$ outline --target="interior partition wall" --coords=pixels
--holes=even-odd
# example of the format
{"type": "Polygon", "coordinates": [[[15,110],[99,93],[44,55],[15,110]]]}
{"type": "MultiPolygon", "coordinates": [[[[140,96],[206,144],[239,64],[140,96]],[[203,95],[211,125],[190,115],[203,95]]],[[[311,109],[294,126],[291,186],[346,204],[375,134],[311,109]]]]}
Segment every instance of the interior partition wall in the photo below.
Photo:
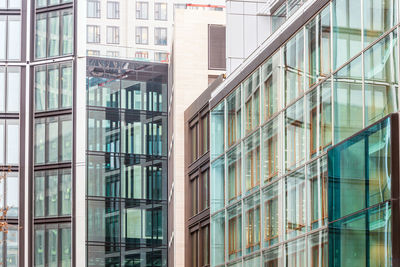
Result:
{"type": "Polygon", "coordinates": [[[87,200],[87,266],[167,266],[167,137],[167,65],[100,58],[87,58],[87,200]]]}

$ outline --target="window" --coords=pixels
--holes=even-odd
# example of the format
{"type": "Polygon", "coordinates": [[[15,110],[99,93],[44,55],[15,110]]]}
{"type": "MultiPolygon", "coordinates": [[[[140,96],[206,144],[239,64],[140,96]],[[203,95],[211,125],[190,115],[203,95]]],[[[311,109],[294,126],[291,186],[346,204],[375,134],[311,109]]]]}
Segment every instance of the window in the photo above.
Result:
{"type": "Polygon", "coordinates": [[[21,0],[0,0],[0,9],[20,9],[21,7],[21,0]]]}
{"type": "Polygon", "coordinates": [[[160,62],[164,62],[168,63],[169,59],[169,54],[165,52],[156,52],[154,53],[155,61],[160,62]]]}
{"type": "Polygon", "coordinates": [[[227,99],[227,124],[228,138],[228,147],[230,147],[236,143],[241,137],[241,129],[242,131],[241,122],[241,116],[242,112],[241,103],[241,87],[238,87],[227,99]]]}
{"type": "Polygon", "coordinates": [[[99,56],[100,55],[100,51],[98,50],[87,50],[86,54],[88,55],[86,56],[99,56]]]}
{"type": "Polygon", "coordinates": [[[66,9],[66,10],[37,14],[36,17],[35,51],[35,57],[38,59],[49,57],[54,57],[64,55],[72,54],[73,50],[73,16],[72,9],[66,9]]]}
{"type": "Polygon", "coordinates": [[[210,247],[211,258],[210,256],[211,263],[211,266],[216,266],[224,263],[225,259],[225,212],[221,212],[211,217],[211,224],[210,247]]]}
{"type": "Polygon", "coordinates": [[[0,248],[3,251],[0,255],[0,261],[7,264],[2,264],[5,266],[10,266],[14,267],[18,266],[18,258],[19,260],[18,247],[19,242],[18,235],[19,229],[18,225],[13,225],[9,223],[7,226],[7,231],[2,231],[0,234],[0,241],[1,239],[0,248]]]}
{"type": "Polygon", "coordinates": [[[215,160],[211,165],[210,188],[210,201],[211,207],[210,205],[211,213],[212,213],[217,211],[224,207],[225,201],[225,160],[223,156],[215,160]]]}
{"type": "Polygon", "coordinates": [[[382,0],[365,0],[363,6],[364,30],[363,28],[364,40],[364,47],[370,43],[377,39],[384,33],[391,28],[397,23],[396,8],[397,4],[395,2],[382,0]]]}
{"type": "Polygon", "coordinates": [[[329,6],[314,18],[306,27],[306,65],[309,69],[306,69],[306,88],[312,87],[315,84],[322,78],[327,76],[331,71],[331,58],[331,42],[330,11],[329,6]]]}
{"type": "Polygon", "coordinates": [[[278,181],[263,190],[264,202],[264,218],[263,222],[264,228],[264,247],[269,247],[279,242],[280,236],[281,230],[280,232],[280,227],[282,224],[281,218],[283,217],[281,209],[282,205],[281,183],[282,182],[278,181]]]}
{"type": "Polygon", "coordinates": [[[167,28],[155,28],[154,31],[155,35],[154,40],[154,44],[157,45],[167,45],[167,28]]]}
{"type": "Polygon", "coordinates": [[[304,35],[303,31],[299,31],[285,46],[284,51],[285,89],[285,105],[289,104],[299,96],[303,92],[304,78],[304,35]]]}
{"type": "Polygon", "coordinates": [[[0,60],[8,60],[13,61],[21,59],[21,16],[13,15],[6,16],[4,15],[0,15],[0,60]]]}
{"type": "Polygon", "coordinates": [[[201,118],[201,132],[200,136],[201,142],[201,155],[202,155],[208,152],[209,148],[209,128],[208,115],[209,114],[205,115],[201,118]]]}
{"type": "Polygon", "coordinates": [[[322,267],[329,266],[328,261],[329,256],[328,255],[328,235],[326,231],[324,231],[317,233],[313,234],[308,237],[308,254],[309,260],[308,258],[309,266],[312,267],[322,267]]]}
{"type": "Polygon", "coordinates": [[[306,256],[305,251],[306,247],[306,243],[304,238],[301,238],[294,241],[290,242],[285,245],[286,262],[287,266],[306,267],[306,256]]]}
{"type": "Polygon", "coordinates": [[[119,27],[111,26],[107,26],[107,43],[110,44],[119,44],[120,40],[119,39],[119,27]]]}
{"type": "Polygon", "coordinates": [[[63,64],[54,64],[35,67],[35,111],[43,111],[59,109],[72,108],[73,75],[71,63],[65,63],[63,64]]]}
{"type": "Polygon", "coordinates": [[[260,184],[260,134],[258,130],[256,133],[255,133],[247,139],[246,139],[244,143],[245,157],[244,168],[245,166],[244,174],[245,172],[245,185],[246,193],[248,193],[255,190],[260,184]]]}
{"type": "Polygon", "coordinates": [[[136,44],[148,44],[148,27],[136,27],[136,44]]]}
{"type": "Polygon", "coordinates": [[[304,106],[303,108],[304,99],[301,99],[287,109],[285,113],[285,138],[286,166],[286,170],[290,170],[296,167],[304,161],[305,157],[305,149],[304,144],[305,138],[305,132],[304,113],[304,106]]]}
{"type": "Polygon", "coordinates": [[[290,175],[285,178],[285,191],[286,221],[285,225],[286,235],[286,240],[297,236],[305,232],[306,225],[305,198],[305,181],[304,168],[290,174],[290,175]]]}
{"type": "Polygon", "coordinates": [[[53,224],[38,224],[34,226],[34,266],[71,266],[72,263],[71,254],[72,249],[71,244],[71,238],[72,234],[71,229],[71,225],[68,223],[57,224],[51,223],[53,224]]]}
{"type": "Polygon", "coordinates": [[[57,5],[61,4],[68,3],[72,2],[72,0],[36,0],[36,8],[39,8],[49,6],[57,5]]]}
{"type": "Polygon", "coordinates": [[[200,225],[196,225],[190,229],[190,250],[191,266],[194,267],[200,266],[201,267],[209,266],[210,261],[209,256],[210,238],[209,229],[209,225],[203,226],[205,227],[200,227],[200,225]]]}
{"type": "Polygon", "coordinates": [[[20,67],[4,67],[0,66],[0,113],[14,113],[19,112],[20,95],[21,77],[21,71],[20,67]]]}
{"type": "Polygon", "coordinates": [[[87,17],[90,18],[100,18],[101,16],[101,8],[100,1],[96,0],[88,0],[87,5],[87,17]]]}
{"type": "Polygon", "coordinates": [[[192,211],[191,215],[193,216],[197,214],[199,212],[198,191],[198,181],[197,176],[190,181],[190,194],[192,199],[191,202],[192,211]]]}
{"type": "Polygon", "coordinates": [[[262,73],[264,82],[264,99],[263,103],[264,107],[264,122],[270,118],[277,112],[280,107],[280,97],[281,77],[280,58],[280,54],[276,53],[269,59],[267,61],[262,67],[262,73]]]}
{"type": "Polygon", "coordinates": [[[119,51],[107,51],[107,56],[110,57],[119,57],[120,54],[119,51]]]}
{"type": "Polygon", "coordinates": [[[167,20],[167,3],[155,3],[154,6],[154,14],[155,20],[167,20]]]}
{"type": "Polygon", "coordinates": [[[245,232],[246,242],[246,255],[256,251],[260,249],[260,240],[261,236],[260,221],[260,196],[258,193],[244,200],[244,204],[245,210],[245,228],[246,234],[245,232]]]}
{"type": "Polygon", "coordinates": [[[191,243],[191,256],[192,262],[191,266],[196,267],[200,266],[198,264],[199,253],[198,250],[199,249],[198,242],[198,231],[194,231],[196,232],[191,233],[190,237],[191,243]]]}
{"type": "Polygon", "coordinates": [[[109,1],[107,3],[107,18],[110,19],[119,19],[120,17],[120,9],[119,2],[115,2],[109,1]]]}
{"type": "Polygon", "coordinates": [[[137,51],[135,54],[135,58],[140,59],[148,59],[149,56],[147,51],[137,51]]]}
{"type": "Polygon", "coordinates": [[[280,125],[279,121],[280,117],[278,117],[269,122],[262,130],[264,146],[263,150],[264,152],[263,156],[264,180],[264,184],[269,182],[278,176],[280,170],[279,166],[279,161],[281,152],[280,147],[280,133],[279,135],[280,130],[279,125],[280,125]]]}
{"type": "Polygon", "coordinates": [[[331,86],[331,82],[328,80],[321,85],[314,89],[311,93],[307,95],[308,105],[309,126],[307,128],[309,133],[308,135],[307,142],[309,142],[308,149],[310,158],[314,157],[320,153],[320,151],[327,149],[332,143],[332,115],[331,86]]]}
{"type": "Polygon", "coordinates": [[[19,162],[19,120],[12,120],[8,119],[6,120],[0,120],[0,165],[14,166],[18,166],[19,162]]]}
{"type": "Polygon", "coordinates": [[[143,19],[147,20],[148,18],[148,2],[136,2],[136,19],[143,19]]]}
{"type": "Polygon", "coordinates": [[[243,88],[245,96],[245,121],[246,125],[245,132],[247,134],[251,132],[255,128],[259,125],[260,121],[260,89],[259,91],[260,83],[259,70],[258,70],[250,76],[243,84],[243,88]]]}
{"type": "Polygon", "coordinates": [[[307,170],[308,184],[309,189],[308,190],[310,197],[309,207],[310,223],[310,230],[316,229],[326,224],[327,219],[328,215],[327,204],[327,189],[328,182],[327,163],[327,159],[323,157],[323,159],[315,161],[309,165],[307,170]]]}
{"type": "Polygon", "coordinates": [[[19,193],[20,191],[19,186],[19,182],[18,173],[0,169],[0,204],[1,216],[4,216],[6,218],[18,218],[19,200],[19,193]]]}
{"type": "Polygon", "coordinates": [[[34,208],[34,214],[35,218],[46,217],[64,216],[71,215],[72,196],[71,181],[71,171],[69,168],[64,170],[39,171],[35,172],[34,185],[34,197],[35,201],[34,208]]]}
{"type": "Polygon", "coordinates": [[[208,208],[210,203],[209,202],[209,170],[207,169],[201,173],[200,182],[200,190],[199,190],[201,193],[200,197],[201,199],[201,204],[200,209],[203,210],[207,209],[208,208]]]}
{"type": "Polygon", "coordinates": [[[228,247],[228,254],[229,260],[233,260],[241,256],[242,254],[242,213],[241,206],[240,204],[235,206],[228,209],[228,247]]]}
{"type": "Polygon", "coordinates": [[[198,125],[197,123],[195,124],[190,129],[190,133],[191,151],[191,162],[194,162],[198,157],[198,125]]]}
{"type": "Polygon", "coordinates": [[[224,132],[225,124],[224,115],[225,109],[225,105],[223,101],[218,105],[218,106],[211,111],[211,127],[214,131],[212,135],[210,135],[211,149],[211,160],[215,159],[217,157],[224,152],[225,142],[224,132]]]}
{"type": "Polygon", "coordinates": [[[35,164],[42,164],[64,162],[68,162],[72,160],[72,122],[70,114],[65,116],[53,117],[37,119],[35,121],[35,138],[34,136],[35,144],[35,164]]]}
{"type": "Polygon", "coordinates": [[[242,164],[241,157],[241,146],[239,145],[228,152],[227,155],[228,179],[227,184],[228,182],[228,201],[231,202],[236,200],[241,194],[242,189],[241,191],[242,186],[241,185],[242,181],[241,177],[242,177],[241,173],[242,171],[241,162],[242,164]]]}
{"type": "Polygon", "coordinates": [[[100,43],[100,26],[91,25],[87,25],[87,43],[100,43]]]}

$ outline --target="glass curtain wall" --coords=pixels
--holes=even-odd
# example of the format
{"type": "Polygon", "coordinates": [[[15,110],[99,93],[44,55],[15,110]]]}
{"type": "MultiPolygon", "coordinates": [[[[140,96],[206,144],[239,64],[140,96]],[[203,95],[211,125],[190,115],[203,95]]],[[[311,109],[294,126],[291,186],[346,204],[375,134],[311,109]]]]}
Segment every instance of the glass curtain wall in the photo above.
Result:
{"type": "MultiPolygon", "coordinates": [[[[211,203],[211,244],[219,247],[220,251],[211,255],[211,266],[245,266],[249,265],[280,266],[289,262],[301,266],[328,266],[327,240],[328,216],[328,170],[327,151],[362,129],[399,110],[398,95],[398,5],[397,1],[383,0],[333,0],[322,9],[247,77],[227,96],[211,110],[210,138],[211,162],[210,182],[211,203]],[[241,253],[237,253],[235,225],[230,219],[235,218],[240,206],[242,221],[241,238],[242,242],[241,253]],[[261,204],[257,211],[255,198],[261,204]],[[254,235],[259,228],[260,236],[254,235]]],[[[374,216],[380,222],[389,215],[387,209],[381,207],[376,211],[367,212],[359,218],[365,221],[374,216]]],[[[284,8],[275,11],[289,14],[289,0],[284,8]]],[[[353,188],[355,197],[364,191],[353,188]]],[[[378,252],[377,263],[384,263],[378,252]]],[[[274,18],[279,25],[280,15],[274,18]]],[[[364,228],[367,232],[373,228],[364,228]]],[[[376,183],[383,185],[382,181],[376,183]]]]}
{"type": "Polygon", "coordinates": [[[72,109],[73,105],[73,63],[71,59],[74,49],[74,31],[73,0],[37,0],[32,2],[34,27],[32,32],[33,46],[33,60],[35,64],[32,69],[33,83],[31,90],[33,97],[33,112],[34,116],[33,129],[33,155],[34,169],[32,174],[33,212],[33,266],[73,266],[72,257],[72,224],[73,218],[72,209],[73,159],[73,134],[74,130],[72,109]],[[57,63],[47,63],[48,58],[58,58],[57,63]]]}
{"type": "Polygon", "coordinates": [[[20,120],[20,116],[25,110],[20,104],[21,94],[25,88],[22,78],[26,71],[26,67],[22,43],[22,18],[24,11],[22,8],[22,0],[0,0],[0,264],[6,266],[17,267],[21,262],[19,259],[19,235],[21,227],[19,224],[20,214],[20,203],[20,195],[20,182],[23,183],[24,179],[20,179],[20,174],[23,178],[24,174],[20,173],[20,146],[20,139],[25,137],[20,135],[20,126],[25,122],[20,120]]]}
{"type": "MultiPolygon", "coordinates": [[[[87,160],[88,164],[87,169],[87,266],[167,266],[167,154],[166,150],[167,120],[166,104],[167,94],[167,70],[159,66],[131,64],[127,61],[128,70],[116,69],[101,69],[101,72],[96,72],[95,65],[99,68],[105,64],[113,64],[118,65],[118,61],[110,62],[106,58],[102,63],[88,57],[87,82],[87,125],[88,129],[87,160]],[[128,73],[122,78],[115,78],[116,73],[122,71],[128,73]],[[149,71],[143,73],[138,70],[143,68],[149,71]]],[[[200,238],[196,232],[196,241],[200,238]]],[[[196,204],[196,211],[200,207],[196,204]]]]}

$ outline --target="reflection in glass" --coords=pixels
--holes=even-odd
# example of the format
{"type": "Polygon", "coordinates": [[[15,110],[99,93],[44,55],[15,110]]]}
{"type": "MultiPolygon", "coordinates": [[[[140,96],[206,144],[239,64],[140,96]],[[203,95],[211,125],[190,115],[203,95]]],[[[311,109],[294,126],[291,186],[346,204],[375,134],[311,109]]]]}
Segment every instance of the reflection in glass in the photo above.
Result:
{"type": "Polygon", "coordinates": [[[228,147],[229,147],[235,144],[241,137],[241,129],[242,131],[241,122],[241,116],[242,112],[241,105],[241,87],[239,86],[238,88],[234,90],[234,91],[227,99],[227,128],[228,147]]]}
{"type": "Polygon", "coordinates": [[[224,207],[224,194],[225,190],[224,186],[225,184],[224,180],[225,176],[224,174],[225,170],[224,165],[225,167],[224,157],[221,157],[212,163],[211,168],[211,173],[210,190],[211,210],[210,212],[212,213],[224,207]]]}
{"type": "Polygon", "coordinates": [[[261,169],[260,162],[260,131],[258,131],[244,141],[244,162],[245,188],[246,192],[252,191],[256,189],[260,184],[260,173],[261,169]]]}
{"type": "Polygon", "coordinates": [[[8,67],[7,70],[7,97],[6,101],[7,105],[6,106],[7,112],[17,112],[19,111],[20,97],[21,77],[20,72],[20,68],[18,67],[8,67]]]}
{"type": "Polygon", "coordinates": [[[241,205],[239,204],[227,210],[228,218],[228,241],[229,249],[228,247],[229,260],[233,260],[241,256],[242,254],[242,214],[241,205]]]}
{"type": "Polygon", "coordinates": [[[242,181],[241,176],[242,178],[241,172],[242,174],[241,159],[241,149],[240,151],[241,146],[239,145],[232,150],[227,153],[228,181],[227,180],[228,190],[228,201],[230,202],[236,200],[237,197],[240,197],[241,193],[241,185],[242,181]]]}
{"type": "Polygon", "coordinates": [[[285,178],[285,193],[286,221],[285,225],[286,235],[286,240],[297,236],[305,232],[306,228],[306,207],[305,200],[306,202],[305,172],[304,174],[304,168],[299,170],[292,173],[285,178]]]}
{"type": "Polygon", "coordinates": [[[319,228],[326,224],[327,220],[328,213],[327,204],[327,190],[328,182],[327,163],[327,159],[328,158],[324,157],[313,162],[307,166],[308,190],[309,198],[308,202],[309,216],[309,222],[311,230],[319,228]]]}
{"type": "Polygon", "coordinates": [[[304,90],[304,31],[300,30],[291,40],[289,40],[285,46],[284,53],[285,87],[285,104],[287,105],[299,96],[304,90]]]}
{"type": "Polygon", "coordinates": [[[267,61],[262,67],[262,69],[264,92],[263,99],[264,97],[263,105],[262,107],[264,111],[264,122],[277,112],[280,107],[280,103],[281,95],[280,97],[281,77],[280,54],[281,53],[277,52],[269,59],[267,61]]]}
{"type": "Polygon", "coordinates": [[[304,161],[305,157],[305,135],[304,106],[304,98],[302,98],[293,105],[288,108],[285,113],[285,136],[286,166],[286,170],[291,170],[298,166],[304,161]]]}
{"type": "Polygon", "coordinates": [[[211,261],[211,266],[215,266],[221,264],[223,264],[225,260],[225,220],[224,211],[223,211],[211,217],[211,231],[210,235],[211,239],[210,243],[211,261]]]}
{"type": "Polygon", "coordinates": [[[277,177],[281,169],[279,160],[280,160],[281,151],[280,146],[280,140],[281,140],[279,132],[280,130],[279,123],[281,116],[275,118],[271,121],[267,123],[265,127],[262,130],[262,139],[264,143],[263,150],[263,164],[264,184],[272,180],[277,177]]]}
{"type": "Polygon", "coordinates": [[[366,126],[374,123],[388,114],[398,110],[397,98],[398,84],[398,44],[396,32],[393,32],[365,52],[364,57],[365,105],[365,120],[366,126]]]}
{"type": "Polygon", "coordinates": [[[225,140],[224,135],[224,111],[225,107],[224,106],[224,102],[222,102],[215,108],[211,111],[211,129],[213,129],[213,134],[210,135],[211,139],[211,160],[215,159],[217,157],[221,154],[223,153],[224,149],[225,140]]]}
{"type": "Polygon", "coordinates": [[[245,253],[248,254],[259,250],[261,245],[260,243],[261,235],[261,230],[260,223],[261,225],[260,214],[260,195],[261,194],[257,193],[244,200],[245,222],[244,231],[245,229],[245,239],[246,249],[245,253]]]}
{"type": "Polygon", "coordinates": [[[305,244],[305,240],[306,239],[303,238],[290,242],[285,245],[286,259],[286,266],[306,267],[306,253],[305,248],[306,248],[305,244]]]}
{"type": "Polygon", "coordinates": [[[20,60],[21,56],[21,16],[8,16],[8,26],[7,47],[7,58],[10,60],[20,60]]]}
{"type": "Polygon", "coordinates": [[[282,220],[283,216],[282,211],[283,208],[281,186],[281,181],[279,181],[267,187],[263,191],[263,202],[264,200],[263,209],[264,219],[262,220],[264,228],[264,238],[263,247],[268,247],[274,245],[280,241],[282,220]]]}

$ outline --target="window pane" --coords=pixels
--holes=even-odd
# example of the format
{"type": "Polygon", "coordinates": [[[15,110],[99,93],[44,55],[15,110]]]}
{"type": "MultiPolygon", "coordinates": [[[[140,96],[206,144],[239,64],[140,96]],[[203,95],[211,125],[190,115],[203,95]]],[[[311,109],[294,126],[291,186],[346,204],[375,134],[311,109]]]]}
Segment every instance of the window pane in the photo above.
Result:
{"type": "Polygon", "coordinates": [[[229,147],[235,144],[241,137],[241,116],[242,112],[241,105],[241,87],[239,86],[227,99],[227,125],[228,145],[229,147]]]}
{"type": "Polygon", "coordinates": [[[286,266],[306,267],[306,261],[305,246],[306,248],[305,239],[303,238],[290,242],[285,245],[286,255],[286,266]]]}
{"type": "Polygon", "coordinates": [[[50,230],[46,230],[47,234],[47,249],[46,247],[47,254],[47,258],[48,266],[54,266],[54,267],[58,266],[58,229],[48,229],[50,230]]]}
{"type": "Polygon", "coordinates": [[[342,65],[357,53],[361,51],[361,0],[337,0],[332,3],[333,17],[333,66],[335,70],[342,65]]]}
{"type": "Polygon", "coordinates": [[[280,165],[281,152],[280,145],[281,140],[279,132],[280,132],[280,116],[275,118],[271,121],[263,128],[262,139],[264,143],[263,154],[263,159],[264,179],[264,183],[267,183],[276,178],[279,174],[281,170],[280,165]]]}
{"type": "Polygon", "coordinates": [[[41,111],[45,110],[46,106],[45,100],[46,92],[46,67],[39,67],[35,68],[35,105],[36,111],[41,111]]]}
{"type": "Polygon", "coordinates": [[[283,196],[281,192],[281,180],[264,189],[263,192],[264,206],[263,204],[264,212],[264,220],[262,220],[264,227],[264,247],[268,247],[273,245],[279,242],[282,234],[280,228],[283,223],[283,215],[282,202],[283,196]]]}
{"type": "Polygon", "coordinates": [[[47,31],[47,14],[37,14],[36,17],[36,35],[35,50],[35,54],[36,58],[42,58],[46,57],[46,51],[47,45],[46,41],[47,31]]]}
{"type": "Polygon", "coordinates": [[[221,212],[211,217],[210,249],[211,255],[211,266],[215,266],[221,264],[223,264],[225,260],[225,217],[224,212],[221,212]]]}
{"type": "Polygon", "coordinates": [[[9,60],[19,60],[21,56],[21,17],[19,16],[8,16],[8,31],[7,42],[8,54],[7,56],[9,60]]]}
{"type": "Polygon", "coordinates": [[[59,12],[53,12],[49,13],[49,57],[57,56],[59,55],[60,35],[60,27],[59,22],[60,24],[59,12]]]}
{"type": "Polygon", "coordinates": [[[305,177],[304,168],[291,174],[285,178],[285,191],[286,201],[285,199],[286,207],[286,221],[285,225],[286,235],[286,240],[297,236],[305,232],[306,228],[306,208],[305,202],[306,198],[305,195],[306,191],[305,186],[305,177]]]}
{"type": "Polygon", "coordinates": [[[66,120],[61,122],[62,132],[61,134],[62,138],[62,148],[61,160],[59,161],[71,161],[72,159],[72,128],[73,128],[71,120],[66,120]]]}
{"type": "Polygon", "coordinates": [[[224,149],[224,139],[225,141],[224,134],[224,101],[215,108],[211,112],[211,126],[213,133],[211,136],[211,160],[223,153],[224,149]]]}
{"type": "Polygon", "coordinates": [[[62,171],[61,174],[61,194],[60,198],[61,204],[61,215],[70,215],[71,213],[72,197],[71,199],[72,194],[71,185],[71,172],[69,171],[62,171]]]}
{"type": "Polygon", "coordinates": [[[45,231],[43,230],[39,230],[35,229],[35,233],[34,237],[35,243],[35,253],[34,257],[35,259],[35,266],[45,266],[45,231]]]}
{"type": "Polygon", "coordinates": [[[224,185],[225,185],[224,181],[225,177],[224,172],[225,168],[224,167],[224,157],[222,157],[212,163],[211,169],[210,186],[211,209],[211,213],[212,213],[224,207],[224,192],[225,190],[224,185]]]}
{"type": "Polygon", "coordinates": [[[363,9],[364,27],[364,46],[368,45],[375,40],[379,38],[379,36],[394,26],[397,22],[396,7],[398,1],[386,0],[364,0],[363,4],[364,10],[363,9]]]}
{"type": "Polygon", "coordinates": [[[260,131],[258,131],[245,140],[244,147],[245,156],[244,157],[244,161],[245,187],[246,193],[250,193],[259,187],[260,183],[260,167],[261,169],[260,162],[260,131]]]}
{"type": "Polygon", "coordinates": [[[0,120],[0,164],[4,165],[5,161],[5,157],[4,159],[5,153],[5,122],[4,120],[0,120]]]}
{"type": "Polygon", "coordinates": [[[285,104],[287,105],[297,98],[303,92],[304,88],[304,35],[303,31],[299,31],[291,40],[289,40],[285,47],[284,54],[285,81],[285,104]]]}
{"type": "Polygon", "coordinates": [[[362,102],[362,85],[361,72],[362,68],[361,63],[361,57],[358,57],[334,75],[334,82],[333,86],[334,90],[334,108],[335,112],[334,116],[335,120],[335,132],[334,130],[335,144],[350,136],[363,128],[363,111],[362,102]]]}
{"type": "Polygon", "coordinates": [[[10,225],[8,230],[6,243],[7,244],[7,248],[6,252],[7,256],[6,262],[7,260],[7,266],[10,267],[17,267],[18,265],[18,230],[16,226],[12,226],[10,225]]]}
{"type": "Polygon", "coordinates": [[[68,65],[63,65],[65,66],[61,66],[61,91],[62,103],[61,103],[63,108],[70,107],[72,107],[72,87],[73,81],[72,70],[72,66],[68,65]]]}
{"type": "Polygon", "coordinates": [[[36,0],[36,8],[45,7],[47,4],[47,0],[36,0]]]}
{"type": "MultiPolygon", "coordinates": [[[[6,76],[6,68],[4,67],[0,67],[0,112],[5,112],[5,100],[6,76]]],[[[1,28],[0,31],[1,33],[1,28]]]]}
{"type": "Polygon", "coordinates": [[[58,107],[58,102],[59,82],[59,72],[58,65],[49,66],[48,73],[48,109],[57,109],[58,107]]]}
{"type": "Polygon", "coordinates": [[[57,216],[58,214],[58,176],[56,171],[52,171],[47,178],[47,189],[46,187],[47,195],[47,210],[46,214],[49,216],[57,216]]]}
{"type": "Polygon", "coordinates": [[[232,207],[227,210],[228,218],[228,248],[229,260],[233,260],[241,256],[242,254],[242,214],[241,205],[237,205],[233,207],[232,207]]]}
{"type": "Polygon", "coordinates": [[[21,83],[20,72],[20,68],[18,67],[8,67],[7,70],[7,112],[17,112],[19,111],[20,95],[20,87],[21,83]]]}
{"type": "Polygon", "coordinates": [[[35,175],[35,181],[34,188],[35,200],[34,207],[35,213],[35,217],[44,217],[45,215],[45,173],[43,172],[36,172],[35,175]]]}
{"type": "Polygon", "coordinates": [[[61,267],[70,267],[71,265],[71,258],[72,260],[71,253],[72,248],[71,245],[71,229],[69,225],[65,225],[62,229],[61,227],[61,253],[62,251],[61,260],[61,267]]]}
{"type": "Polygon", "coordinates": [[[364,53],[365,96],[365,121],[366,119],[365,125],[367,126],[379,120],[388,114],[398,110],[397,98],[398,84],[398,70],[397,66],[398,62],[398,55],[397,36],[396,32],[393,32],[364,53]]]}
{"type": "Polygon", "coordinates": [[[42,120],[40,120],[35,123],[35,163],[37,164],[41,164],[45,163],[45,122],[42,120]]]}
{"type": "Polygon", "coordinates": [[[303,162],[305,158],[305,134],[304,109],[303,102],[304,104],[304,99],[301,99],[293,105],[286,110],[285,117],[285,132],[286,140],[285,144],[286,156],[286,170],[290,170],[295,168],[303,162]]]}
{"type": "Polygon", "coordinates": [[[7,24],[6,20],[7,16],[0,16],[0,60],[5,60],[6,58],[6,49],[7,35],[6,37],[7,29],[6,31],[7,24]]]}
{"type": "Polygon", "coordinates": [[[249,254],[256,251],[260,249],[261,228],[260,227],[261,220],[260,219],[260,195],[261,194],[257,193],[252,196],[244,200],[245,218],[245,239],[246,249],[245,254],[249,254]]]}
{"type": "Polygon", "coordinates": [[[241,146],[239,145],[227,153],[228,178],[227,184],[228,186],[228,201],[230,202],[234,201],[239,197],[240,197],[242,191],[241,188],[242,178],[241,180],[242,174],[241,176],[242,171],[241,162],[241,146]]]}
{"type": "Polygon", "coordinates": [[[308,257],[309,263],[311,260],[312,265],[310,266],[315,267],[328,267],[328,235],[326,231],[323,231],[318,233],[310,235],[308,238],[308,257]]]}
{"type": "Polygon", "coordinates": [[[48,125],[48,135],[49,135],[48,139],[48,143],[49,147],[48,148],[48,162],[57,162],[58,160],[58,152],[59,154],[58,147],[58,139],[59,135],[58,126],[58,121],[51,121],[48,125]]]}
{"type": "Polygon", "coordinates": [[[264,121],[268,119],[277,112],[280,107],[280,98],[281,78],[280,55],[280,53],[275,53],[262,67],[262,73],[264,82],[264,99],[262,108],[264,111],[263,115],[264,117],[264,121]]]}
{"type": "Polygon", "coordinates": [[[7,217],[18,217],[19,199],[19,191],[20,193],[19,187],[19,183],[18,174],[14,173],[10,173],[7,175],[6,182],[6,195],[8,211],[7,212],[7,217]]]}
{"type": "Polygon", "coordinates": [[[63,48],[62,54],[64,55],[68,54],[72,54],[73,50],[73,18],[72,11],[66,11],[62,13],[62,43],[62,50],[63,48]]]}
{"type": "Polygon", "coordinates": [[[5,163],[12,165],[18,165],[19,161],[19,124],[18,120],[7,120],[7,157],[6,155],[7,162],[5,163]]]}
{"type": "Polygon", "coordinates": [[[21,7],[21,0],[8,0],[8,8],[11,9],[20,9],[21,7]]]}

